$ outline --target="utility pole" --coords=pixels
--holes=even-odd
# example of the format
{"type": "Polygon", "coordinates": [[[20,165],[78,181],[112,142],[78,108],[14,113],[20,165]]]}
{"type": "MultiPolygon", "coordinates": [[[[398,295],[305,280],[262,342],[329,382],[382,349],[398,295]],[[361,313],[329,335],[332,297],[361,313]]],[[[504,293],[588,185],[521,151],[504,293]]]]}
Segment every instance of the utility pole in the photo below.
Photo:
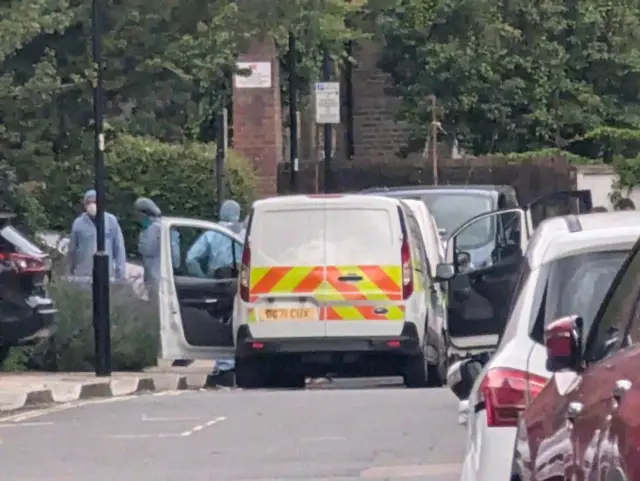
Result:
{"type": "Polygon", "coordinates": [[[105,177],[104,154],[105,140],[103,128],[104,106],[102,53],[102,30],[101,21],[103,17],[101,9],[101,0],[92,0],[92,53],[96,77],[93,92],[94,122],[94,168],[97,211],[95,218],[97,237],[97,246],[93,261],[92,291],[95,362],[95,375],[100,377],[111,376],[111,350],[109,296],[109,257],[106,251],[105,232],[105,177]]]}
{"type": "Polygon", "coordinates": [[[437,120],[436,107],[436,96],[431,94],[430,98],[432,117],[430,132],[431,141],[432,157],[433,179],[433,185],[438,185],[439,183],[438,173],[439,169],[438,162],[437,139],[439,127],[439,124],[437,120]]]}
{"type": "Polygon", "coordinates": [[[289,120],[290,154],[290,188],[292,193],[297,193],[298,151],[298,117],[297,113],[298,109],[297,104],[297,66],[296,39],[293,33],[289,32],[288,68],[289,74],[288,78],[289,100],[289,120]]]}

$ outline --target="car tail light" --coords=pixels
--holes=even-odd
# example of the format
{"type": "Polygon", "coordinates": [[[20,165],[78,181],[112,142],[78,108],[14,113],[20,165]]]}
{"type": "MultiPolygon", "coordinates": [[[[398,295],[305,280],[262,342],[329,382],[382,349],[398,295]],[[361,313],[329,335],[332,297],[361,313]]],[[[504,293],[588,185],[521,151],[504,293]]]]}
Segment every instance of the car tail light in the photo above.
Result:
{"type": "Polygon", "coordinates": [[[529,373],[514,369],[498,368],[489,370],[481,382],[479,390],[480,400],[485,402],[488,427],[502,427],[517,426],[518,416],[532,399],[537,396],[547,382],[546,378],[529,373]]]}
{"type": "Polygon", "coordinates": [[[251,252],[250,247],[248,242],[246,242],[243,249],[242,256],[240,271],[240,277],[239,290],[241,299],[245,302],[249,302],[250,271],[251,252]]]}
{"type": "Polygon", "coordinates": [[[46,266],[43,260],[27,255],[15,253],[0,253],[0,260],[11,265],[15,270],[21,273],[38,272],[42,272],[46,271],[46,266]]]}
{"type": "Polygon", "coordinates": [[[403,299],[407,299],[412,294],[414,289],[413,280],[413,272],[411,254],[409,243],[406,234],[403,239],[401,250],[402,273],[403,293],[403,299]]]}

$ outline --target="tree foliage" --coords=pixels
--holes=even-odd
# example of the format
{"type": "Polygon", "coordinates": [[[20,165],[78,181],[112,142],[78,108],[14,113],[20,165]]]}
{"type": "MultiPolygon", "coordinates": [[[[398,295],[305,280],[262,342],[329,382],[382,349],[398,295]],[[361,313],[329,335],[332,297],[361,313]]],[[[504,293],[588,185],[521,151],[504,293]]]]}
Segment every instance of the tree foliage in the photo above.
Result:
{"type": "Polygon", "coordinates": [[[402,117],[414,126],[414,140],[423,141],[431,114],[427,99],[430,94],[437,96],[439,117],[446,131],[454,133],[463,146],[474,153],[501,152],[521,152],[552,147],[566,149],[583,156],[597,158],[603,153],[602,137],[592,134],[606,128],[634,130],[640,128],[640,3],[617,0],[512,1],[484,0],[397,0],[382,11],[378,23],[383,49],[381,65],[392,77],[403,102],[402,117]]]}
{"type": "MultiPolygon", "coordinates": [[[[286,54],[288,32],[294,32],[298,39],[300,84],[306,87],[319,74],[319,44],[326,45],[337,59],[345,55],[345,42],[359,36],[361,31],[348,23],[362,7],[362,1],[346,2],[339,0],[276,0],[272,2],[253,0],[159,0],[155,2],[101,0],[100,16],[104,37],[105,126],[109,136],[121,140],[109,146],[116,149],[128,142],[134,144],[131,156],[121,149],[108,155],[114,171],[110,173],[110,200],[135,185],[140,166],[154,171],[149,162],[162,162],[167,158],[176,163],[172,172],[177,174],[181,163],[195,161],[178,159],[170,147],[152,142],[153,137],[161,142],[190,144],[180,154],[195,155],[200,161],[205,150],[209,156],[210,146],[194,147],[195,143],[215,140],[215,112],[229,100],[231,75],[238,55],[260,36],[270,35],[275,38],[282,55],[286,54]],[[157,155],[146,155],[137,148],[159,148],[157,155]],[[116,160],[125,158],[131,163],[128,167],[116,160]],[[133,154],[143,156],[137,165],[133,154]],[[128,169],[132,170],[130,177],[122,174],[128,169]],[[142,137],[139,143],[130,136],[142,137]]],[[[96,75],[91,53],[91,3],[77,0],[13,0],[0,3],[0,160],[7,164],[0,169],[0,180],[9,179],[22,190],[12,190],[6,208],[24,209],[16,195],[27,191],[53,211],[52,227],[66,227],[79,193],[90,185],[93,153],[93,116],[92,91],[96,75]]],[[[212,193],[202,198],[203,207],[190,209],[183,195],[177,193],[182,176],[159,183],[155,188],[173,200],[164,207],[186,213],[213,212],[212,193]]],[[[140,182],[146,186],[134,190],[150,193],[147,176],[142,175],[140,182]]],[[[204,175],[204,164],[200,163],[196,175],[204,175]]],[[[211,185],[199,178],[201,188],[211,185]]]]}

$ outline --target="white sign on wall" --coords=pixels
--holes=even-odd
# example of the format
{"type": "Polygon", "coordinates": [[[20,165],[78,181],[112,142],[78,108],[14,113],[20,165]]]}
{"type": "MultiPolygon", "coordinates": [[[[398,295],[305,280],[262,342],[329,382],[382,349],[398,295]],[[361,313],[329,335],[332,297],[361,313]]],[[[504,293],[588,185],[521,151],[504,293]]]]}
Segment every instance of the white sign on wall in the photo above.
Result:
{"type": "Polygon", "coordinates": [[[235,79],[235,87],[240,89],[263,88],[271,88],[272,84],[271,73],[271,62],[237,62],[237,69],[251,72],[248,76],[237,74],[234,75],[235,79]]]}
{"type": "Polygon", "coordinates": [[[339,82],[316,82],[315,87],[315,121],[319,124],[340,124],[340,86],[339,82]]]}

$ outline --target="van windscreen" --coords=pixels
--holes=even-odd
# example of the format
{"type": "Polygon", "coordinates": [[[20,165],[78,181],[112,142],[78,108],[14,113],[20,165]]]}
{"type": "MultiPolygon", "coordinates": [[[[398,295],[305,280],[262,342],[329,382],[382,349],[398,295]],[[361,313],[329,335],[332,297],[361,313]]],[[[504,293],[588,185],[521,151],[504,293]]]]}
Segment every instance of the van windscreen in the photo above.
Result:
{"type": "Polygon", "coordinates": [[[263,215],[255,216],[250,235],[252,254],[252,262],[261,265],[279,266],[345,265],[386,265],[399,263],[401,239],[396,239],[398,230],[394,224],[388,211],[383,209],[298,209],[266,211],[263,215]]]}

